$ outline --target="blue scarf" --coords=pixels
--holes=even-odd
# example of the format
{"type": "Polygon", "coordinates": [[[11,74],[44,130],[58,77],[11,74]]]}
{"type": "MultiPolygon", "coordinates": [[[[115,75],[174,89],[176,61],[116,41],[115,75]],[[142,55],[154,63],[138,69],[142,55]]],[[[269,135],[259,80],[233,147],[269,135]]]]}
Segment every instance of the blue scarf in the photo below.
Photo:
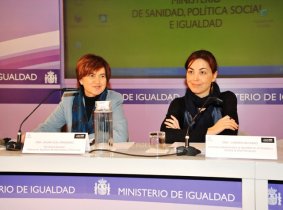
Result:
{"type": "Polygon", "coordinates": [[[187,89],[185,96],[185,102],[186,110],[184,114],[184,127],[190,127],[190,129],[194,129],[196,127],[210,127],[216,123],[221,117],[222,119],[222,107],[217,106],[213,105],[209,106],[203,113],[202,112],[196,120],[195,125],[192,121],[193,117],[198,113],[198,109],[202,107],[203,103],[204,104],[208,97],[219,97],[220,93],[220,90],[218,85],[214,82],[213,82],[211,86],[210,94],[207,97],[201,98],[197,96],[189,89],[187,89]]]}
{"type": "MultiPolygon", "coordinates": [[[[90,134],[94,133],[94,123],[93,112],[92,113],[88,121],[86,110],[86,109],[84,101],[84,92],[83,94],[84,89],[81,87],[78,92],[75,96],[73,101],[72,112],[72,132],[86,132],[90,134]]],[[[105,101],[107,96],[108,89],[106,87],[105,90],[97,97],[97,101],[105,101]]],[[[95,107],[93,107],[93,111],[94,111],[95,107]]]]}

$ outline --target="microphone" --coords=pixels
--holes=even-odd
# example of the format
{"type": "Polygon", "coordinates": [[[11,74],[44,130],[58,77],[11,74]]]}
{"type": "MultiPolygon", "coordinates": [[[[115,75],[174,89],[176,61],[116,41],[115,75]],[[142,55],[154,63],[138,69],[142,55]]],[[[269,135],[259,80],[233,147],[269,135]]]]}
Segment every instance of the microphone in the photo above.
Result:
{"type": "Polygon", "coordinates": [[[190,129],[195,123],[198,118],[210,105],[214,104],[217,106],[223,105],[222,104],[223,102],[224,101],[216,97],[208,97],[202,106],[198,111],[196,115],[194,116],[190,125],[188,126],[185,137],[185,146],[183,146],[177,147],[177,155],[179,156],[184,155],[191,156],[195,156],[200,153],[201,153],[201,151],[191,146],[189,146],[189,133],[190,129]]]}
{"type": "Polygon", "coordinates": [[[22,131],[21,130],[22,126],[27,119],[44,103],[52,94],[58,91],[66,92],[71,91],[78,91],[78,89],[76,88],[58,88],[60,89],[55,89],[53,90],[41,101],[40,102],[30,113],[21,123],[19,127],[19,129],[17,135],[17,141],[11,141],[7,142],[6,146],[6,150],[13,151],[20,151],[22,148],[23,144],[21,142],[22,135],[22,131]]]}

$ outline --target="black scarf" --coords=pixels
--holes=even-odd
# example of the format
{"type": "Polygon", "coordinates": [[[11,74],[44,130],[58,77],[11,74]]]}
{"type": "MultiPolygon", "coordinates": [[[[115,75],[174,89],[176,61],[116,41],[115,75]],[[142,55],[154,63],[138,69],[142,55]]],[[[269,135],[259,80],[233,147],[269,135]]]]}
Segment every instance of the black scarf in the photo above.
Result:
{"type": "Polygon", "coordinates": [[[184,114],[184,126],[185,128],[189,127],[192,129],[197,126],[204,127],[210,127],[218,121],[222,116],[221,111],[221,107],[211,105],[207,107],[207,110],[203,111],[197,118],[195,124],[192,121],[199,111],[199,108],[201,108],[209,97],[219,97],[220,93],[220,90],[218,85],[214,82],[211,85],[210,93],[207,97],[201,98],[196,95],[188,88],[185,95],[185,106],[186,110],[184,114]]]}
{"type": "MultiPolygon", "coordinates": [[[[75,97],[73,101],[72,112],[72,132],[85,132],[90,133],[88,134],[94,133],[94,126],[93,111],[90,116],[88,120],[84,99],[84,91],[83,87],[81,87],[75,97]]],[[[98,97],[94,97],[94,100],[101,101],[105,101],[107,96],[108,89],[106,87],[105,89],[98,97]]],[[[91,108],[94,110],[94,107],[91,108]]],[[[95,104],[95,103],[96,102],[92,103],[95,104]]]]}

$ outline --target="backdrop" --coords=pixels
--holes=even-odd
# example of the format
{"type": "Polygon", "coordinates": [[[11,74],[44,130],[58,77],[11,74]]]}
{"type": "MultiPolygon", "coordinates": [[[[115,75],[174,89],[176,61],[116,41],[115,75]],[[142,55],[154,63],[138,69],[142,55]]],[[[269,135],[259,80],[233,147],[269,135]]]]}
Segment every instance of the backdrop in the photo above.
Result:
{"type": "MultiPolygon", "coordinates": [[[[76,82],[71,78],[67,79],[64,73],[65,64],[64,35],[61,24],[63,11],[62,4],[57,0],[12,0],[0,2],[0,27],[5,30],[1,31],[0,40],[0,137],[10,137],[15,138],[21,122],[46,95],[55,88],[62,87],[74,87],[76,82]]],[[[260,59],[246,57],[245,65],[252,64],[257,74],[264,60],[264,73],[256,77],[234,77],[222,77],[217,80],[222,90],[231,90],[236,93],[238,100],[238,110],[240,122],[240,134],[247,135],[262,135],[275,136],[279,139],[283,137],[281,126],[283,120],[281,116],[283,111],[282,101],[283,97],[283,79],[279,76],[282,72],[282,55],[277,51],[273,41],[282,49],[275,33],[274,40],[264,35],[250,31],[249,39],[264,46],[260,59]],[[268,63],[264,55],[274,59],[268,63]],[[266,74],[270,71],[272,76],[266,74]]],[[[177,74],[172,76],[157,75],[150,75],[146,78],[142,75],[135,75],[128,78],[117,76],[111,80],[111,87],[123,94],[125,102],[124,109],[128,120],[130,140],[137,141],[148,141],[148,133],[153,130],[159,130],[160,125],[165,116],[169,104],[172,99],[183,95],[185,91],[183,62],[187,54],[172,56],[181,60],[174,62],[172,69],[178,69],[177,74]]],[[[55,107],[60,100],[60,93],[56,92],[23,124],[22,131],[30,131],[46,118],[55,107]]],[[[256,1],[253,5],[262,5],[259,12],[255,9],[253,13],[237,15],[242,18],[249,17],[250,24],[257,26],[258,19],[252,16],[261,12],[265,8],[270,8],[263,18],[271,20],[272,30],[278,29],[278,34],[282,34],[282,25],[277,22],[277,10],[279,5],[273,3],[279,1],[256,1]]],[[[225,52],[215,52],[220,61],[220,71],[233,70],[234,67],[228,66],[233,62],[225,52]]],[[[243,44],[247,49],[260,50],[253,45],[248,47],[240,32],[225,35],[231,37],[227,43],[235,45],[233,40],[238,40],[236,46],[243,44]]],[[[126,72],[130,69],[139,72],[146,72],[146,69],[152,69],[156,67],[145,68],[139,63],[136,70],[133,66],[126,68],[126,72]]],[[[187,52],[199,46],[195,43],[206,43],[199,37],[188,44],[194,43],[194,47],[188,47],[187,52]]],[[[159,61],[157,52],[149,56],[153,59],[152,64],[168,63],[159,61]]],[[[109,58],[113,66],[113,71],[121,69],[119,63],[109,58]]],[[[146,17],[131,17],[131,21],[145,21],[146,17]]],[[[166,17],[162,24],[168,24],[162,29],[166,28],[171,20],[166,17]]],[[[251,52],[245,49],[240,52],[234,51],[238,55],[251,52]]],[[[223,18],[223,25],[233,17],[232,13],[227,20],[223,18]]],[[[169,44],[177,36],[165,41],[169,44]]],[[[136,12],[135,9],[129,9],[131,15],[136,12]]],[[[113,52],[118,49],[111,45],[113,52]]],[[[253,68],[249,68],[249,74],[253,72],[253,68]]],[[[215,37],[208,43],[214,43],[215,37]]],[[[160,7],[154,5],[151,9],[160,7]]],[[[156,66],[159,71],[162,66],[156,66]]],[[[219,7],[224,8],[222,2],[219,7]]],[[[264,29],[257,28],[257,32],[264,29]]],[[[185,5],[177,5],[182,8],[185,5]]],[[[86,1],[76,1],[81,3],[86,1]]],[[[161,47],[159,51],[164,51],[161,47]]],[[[235,61],[239,57],[234,57],[235,61]]],[[[212,47],[212,44],[206,46],[212,47]]]]}

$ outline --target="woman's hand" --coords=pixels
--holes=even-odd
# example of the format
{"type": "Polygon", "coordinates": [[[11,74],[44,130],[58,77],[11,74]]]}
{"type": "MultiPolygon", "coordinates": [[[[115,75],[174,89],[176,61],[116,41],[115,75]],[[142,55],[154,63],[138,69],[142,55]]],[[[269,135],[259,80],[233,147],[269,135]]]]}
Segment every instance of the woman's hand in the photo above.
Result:
{"type": "Polygon", "coordinates": [[[208,129],[207,134],[214,135],[221,133],[223,130],[228,129],[233,130],[237,130],[238,128],[238,124],[235,122],[236,121],[229,116],[227,114],[226,116],[218,120],[215,125],[209,128],[208,129]]]}
{"type": "Polygon", "coordinates": [[[166,127],[166,128],[179,129],[180,129],[179,123],[177,119],[172,115],[171,114],[170,118],[165,119],[164,125],[165,123],[166,127]]]}

